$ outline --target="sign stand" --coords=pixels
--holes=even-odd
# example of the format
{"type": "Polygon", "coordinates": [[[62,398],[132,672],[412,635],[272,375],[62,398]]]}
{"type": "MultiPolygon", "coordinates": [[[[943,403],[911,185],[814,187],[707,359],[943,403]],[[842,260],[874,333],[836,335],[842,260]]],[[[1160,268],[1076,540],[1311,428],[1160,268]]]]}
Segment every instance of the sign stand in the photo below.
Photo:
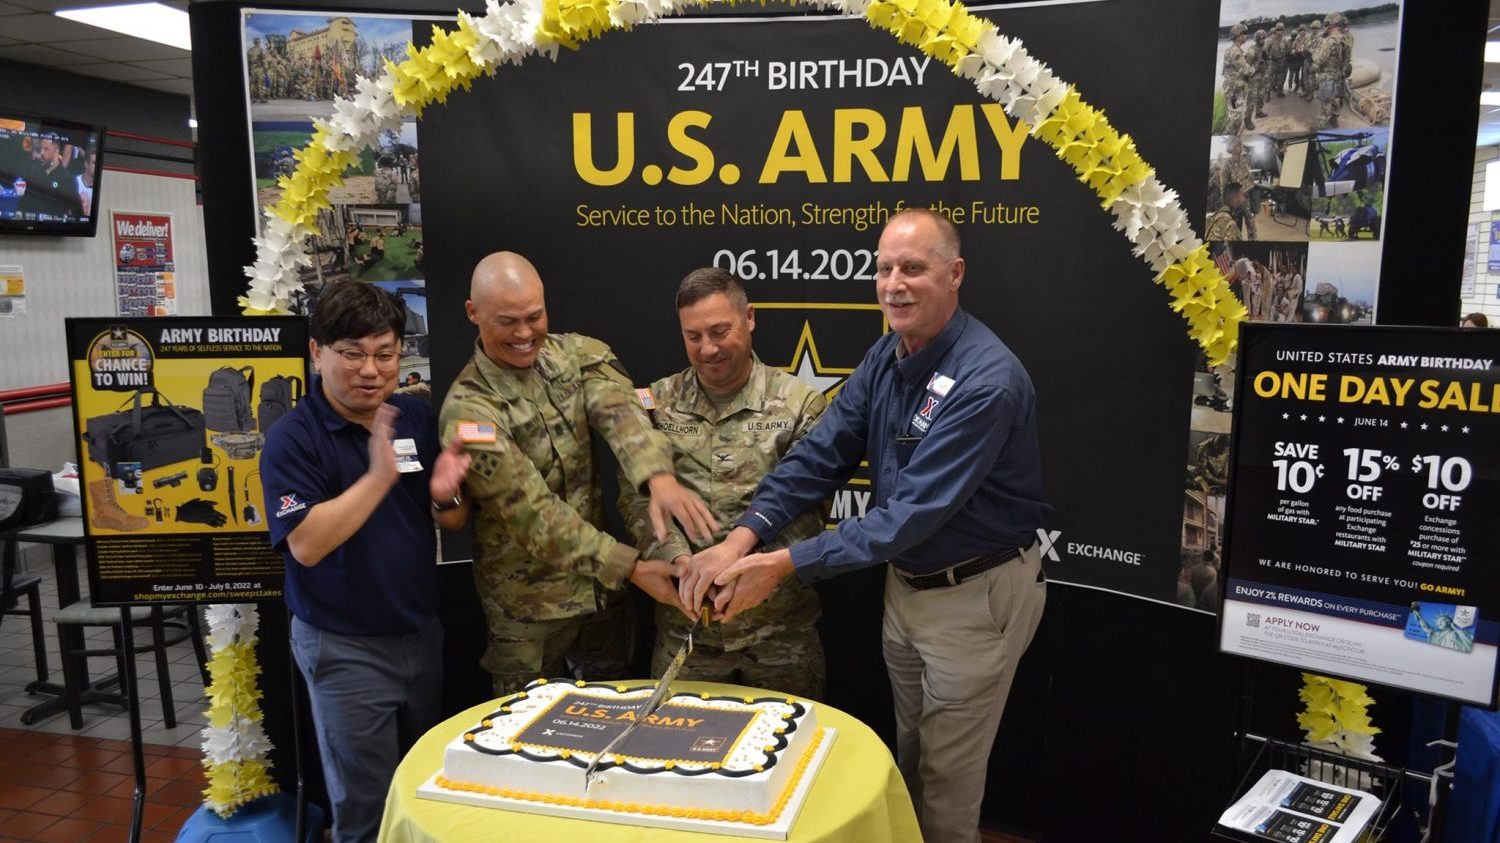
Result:
{"type": "Polygon", "coordinates": [[[1442,760],[1431,773],[1395,767],[1249,732],[1254,670],[1247,669],[1245,708],[1241,715],[1241,777],[1232,808],[1234,821],[1267,826],[1255,833],[1216,826],[1212,834],[1229,839],[1304,839],[1302,833],[1343,841],[1356,827],[1301,822],[1307,814],[1259,801],[1265,790],[1242,802],[1267,769],[1280,769],[1339,788],[1372,793],[1383,802],[1362,828],[1381,833],[1398,812],[1405,781],[1432,789],[1428,833],[1438,840],[1446,824],[1459,703],[1495,709],[1500,691],[1500,580],[1488,564],[1500,551],[1491,515],[1500,504],[1500,460],[1491,446],[1500,427],[1500,334],[1461,329],[1337,327],[1255,323],[1244,326],[1237,363],[1224,546],[1224,588],[1218,629],[1221,652],[1448,700],[1442,760]]]}
{"type": "Polygon", "coordinates": [[[123,661],[124,671],[122,679],[126,696],[127,713],[130,730],[132,763],[135,781],[129,843],[140,843],[147,785],[140,714],[140,702],[138,693],[133,624],[129,605],[120,608],[121,638],[125,657],[123,661]]]}

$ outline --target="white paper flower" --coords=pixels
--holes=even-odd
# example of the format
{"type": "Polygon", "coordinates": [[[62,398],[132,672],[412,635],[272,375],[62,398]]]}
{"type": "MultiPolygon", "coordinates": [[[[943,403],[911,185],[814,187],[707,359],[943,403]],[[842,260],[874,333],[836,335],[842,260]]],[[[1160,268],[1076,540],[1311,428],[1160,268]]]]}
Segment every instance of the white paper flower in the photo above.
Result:
{"type": "Polygon", "coordinates": [[[210,646],[215,650],[241,640],[253,639],[258,629],[258,610],[254,604],[217,604],[208,606],[205,612],[205,618],[209,628],[210,646]]]}
{"type": "Polygon", "coordinates": [[[236,714],[227,727],[207,726],[202,731],[202,747],[208,763],[222,763],[259,758],[267,754],[272,747],[261,723],[236,714]]]}

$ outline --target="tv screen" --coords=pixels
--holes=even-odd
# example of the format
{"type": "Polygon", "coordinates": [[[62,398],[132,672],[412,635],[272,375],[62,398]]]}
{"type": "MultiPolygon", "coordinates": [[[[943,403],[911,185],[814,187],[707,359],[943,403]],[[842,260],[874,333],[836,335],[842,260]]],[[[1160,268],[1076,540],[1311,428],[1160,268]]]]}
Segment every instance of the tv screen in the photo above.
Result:
{"type": "Polygon", "coordinates": [[[103,127],[0,111],[0,232],[88,236],[95,235],[99,206],[103,127]]]}

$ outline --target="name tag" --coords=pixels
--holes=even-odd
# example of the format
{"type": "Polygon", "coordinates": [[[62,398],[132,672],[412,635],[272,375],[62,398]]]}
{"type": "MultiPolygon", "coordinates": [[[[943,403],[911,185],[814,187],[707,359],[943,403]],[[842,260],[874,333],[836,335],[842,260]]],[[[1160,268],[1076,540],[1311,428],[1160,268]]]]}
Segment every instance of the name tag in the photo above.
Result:
{"type": "Polygon", "coordinates": [[[423,467],[418,458],[414,439],[408,438],[394,439],[392,444],[395,455],[397,471],[401,473],[410,473],[422,471],[423,467]]]}
{"type": "Polygon", "coordinates": [[[927,387],[927,390],[935,394],[940,397],[946,397],[949,392],[955,383],[954,379],[936,372],[927,387]]]}

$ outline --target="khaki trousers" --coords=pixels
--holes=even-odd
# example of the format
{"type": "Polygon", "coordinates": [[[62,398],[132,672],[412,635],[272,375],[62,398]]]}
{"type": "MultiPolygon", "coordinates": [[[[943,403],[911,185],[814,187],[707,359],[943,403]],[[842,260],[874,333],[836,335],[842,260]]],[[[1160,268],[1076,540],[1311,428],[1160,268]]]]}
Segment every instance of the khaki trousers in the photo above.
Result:
{"type": "Polygon", "coordinates": [[[1031,641],[1042,616],[1047,592],[1038,547],[1035,543],[1018,557],[958,585],[917,591],[904,583],[891,566],[887,576],[883,624],[883,649],[894,696],[898,763],[915,806],[926,843],[977,843],[979,818],[989,757],[1018,662],[1031,641]]]}

